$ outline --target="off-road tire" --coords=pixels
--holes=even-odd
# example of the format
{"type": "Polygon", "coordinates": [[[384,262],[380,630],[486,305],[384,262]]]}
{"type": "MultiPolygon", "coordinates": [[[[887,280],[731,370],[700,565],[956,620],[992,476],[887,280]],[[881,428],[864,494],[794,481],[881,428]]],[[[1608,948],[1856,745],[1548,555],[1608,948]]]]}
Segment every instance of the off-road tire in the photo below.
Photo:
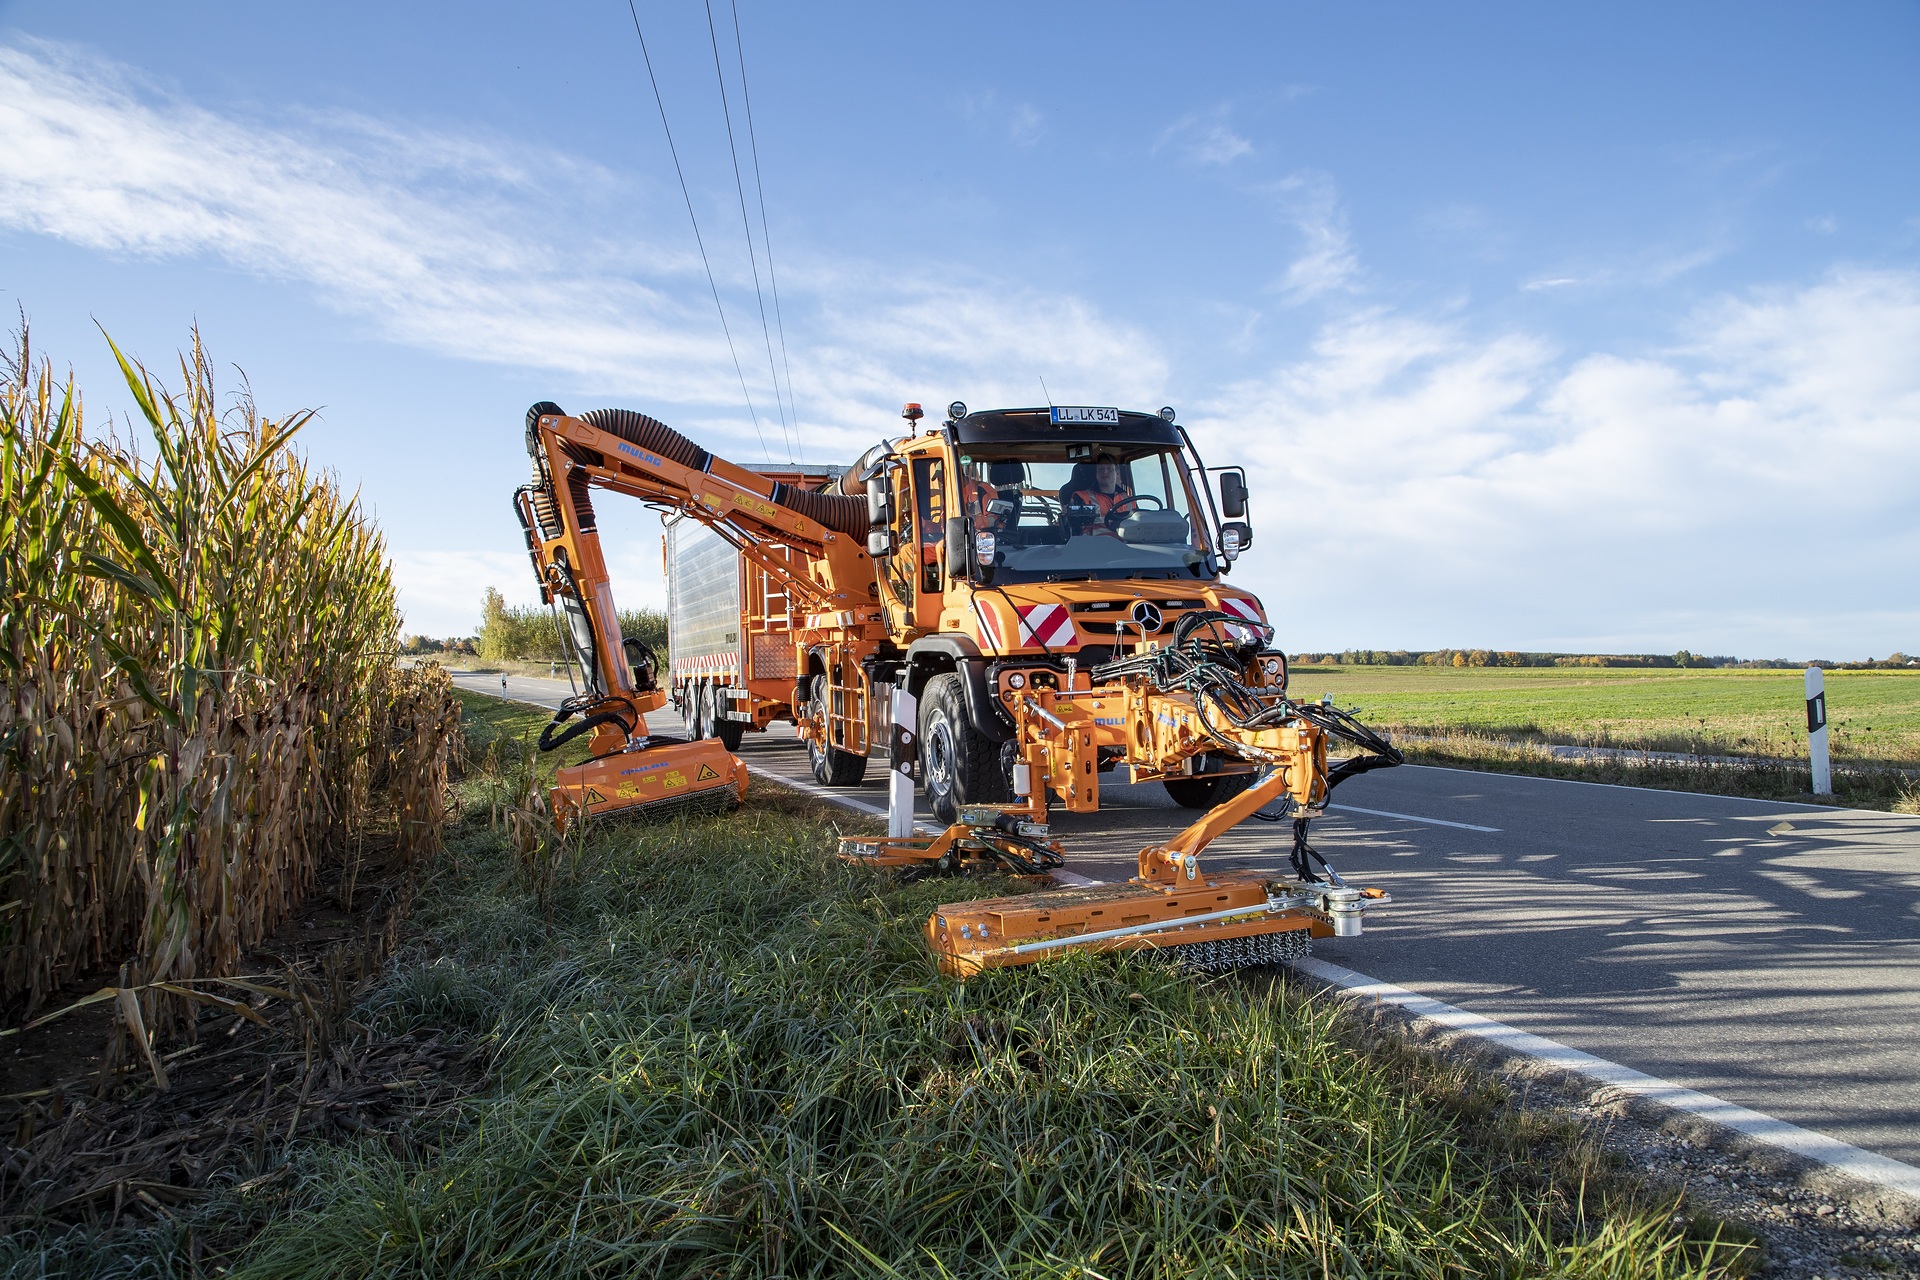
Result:
{"type": "Polygon", "coordinates": [[[1163,784],[1169,795],[1180,807],[1197,810],[1208,810],[1241,794],[1253,784],[1258,775],[1250,773],[1166,779],[1163,784]]]}
{"type": "Polygon", "coordinates": [[[724,696],[728,686],[709,686],[711,699],[708,708],[708,725],[710,736],[718,740],[727,751],[734,752],[739,749],[745,727],[742,722],[724,718],[721,713],[722,707],[730,711],[734,705],[733,700],[724,696]]]}
{"type": "Polygon", "coordinates": [[[977,732],[967,714],[961,677],[948,672],[931,678],[920,697],[919,764],[923,786],[932,813],[938,822],[950,825],[956,820],[959,806],[977,803],[1005,803],[1011,799],[1011,788],[1001,764],[1001,744],[977,732]]]}
{"type": "Polygon", "coordinates": [[[832,787],[851,787],[863,783],[868,761],[867,757],[822,744],[825,735],[827,684],[824,674],[812,677],[805,713],[817,736],[807,742],[808,761],[813,775],[820,785],[832,787]]]}

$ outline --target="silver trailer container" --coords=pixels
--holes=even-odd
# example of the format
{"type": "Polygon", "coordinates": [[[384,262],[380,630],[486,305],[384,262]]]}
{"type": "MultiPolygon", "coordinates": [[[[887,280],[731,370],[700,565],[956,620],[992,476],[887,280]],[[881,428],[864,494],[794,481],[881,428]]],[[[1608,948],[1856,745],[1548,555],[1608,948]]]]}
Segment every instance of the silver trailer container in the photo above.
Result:
{"type": "MultiPolygon", "coordinates": [[[[701,691],[743,684],[744,630],[739,552],[715,534],[690,520],[671,523],[666,529],[670,676],[674,700],[693,728],[701,691]]],[[[730,710],[730,703],[717,709],[730,710]]]]}

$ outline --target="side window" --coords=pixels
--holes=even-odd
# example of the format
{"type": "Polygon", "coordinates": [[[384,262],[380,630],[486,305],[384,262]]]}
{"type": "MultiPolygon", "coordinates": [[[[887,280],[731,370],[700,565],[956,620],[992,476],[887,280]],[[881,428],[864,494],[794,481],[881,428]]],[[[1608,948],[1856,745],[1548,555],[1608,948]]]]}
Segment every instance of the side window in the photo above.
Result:
{"type": "Polygon", "coordinates": [[[919,525],[909,472],[902,469],[895,472],[894,505],[897,539],[895,552],[886,563],[888,567],[887,579],[892,592],[901,604],[911,607],[913,602],[913,586],[919,576],[920,554],[917,530],[919,525]]]}
{"type": "Polygon", "coordinates": [[[936,458],[923,458],[914,461],[913,470],[917,503],[915,509],[918,522],[921,571],[921,592],[936,593],[941,591],[939,556],[945,533],[946,510],[943,460],[936,458]]]}

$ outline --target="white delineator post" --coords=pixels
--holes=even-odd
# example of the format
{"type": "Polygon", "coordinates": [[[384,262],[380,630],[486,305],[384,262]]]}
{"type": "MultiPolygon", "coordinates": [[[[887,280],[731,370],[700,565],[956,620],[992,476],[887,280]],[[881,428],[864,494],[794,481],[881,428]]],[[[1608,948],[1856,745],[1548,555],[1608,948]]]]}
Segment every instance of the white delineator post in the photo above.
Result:
{"type": "Polygon", "coordinates": [[[1824,673],[1819,667],[1809,666],[1805,672],[1806,710],[1813,794],[1832,795],[1825,694],[1824,689],[1824,673]]]}
{"type": "Polygon", "coordinates": [[[917,753],[917,699],[904,689],[896,688],[892,692],[892,722],[890,740],[888,816],[888,834],[890,838],[903,838],[914,835],[914,785],[912,772],[917,753]]]}

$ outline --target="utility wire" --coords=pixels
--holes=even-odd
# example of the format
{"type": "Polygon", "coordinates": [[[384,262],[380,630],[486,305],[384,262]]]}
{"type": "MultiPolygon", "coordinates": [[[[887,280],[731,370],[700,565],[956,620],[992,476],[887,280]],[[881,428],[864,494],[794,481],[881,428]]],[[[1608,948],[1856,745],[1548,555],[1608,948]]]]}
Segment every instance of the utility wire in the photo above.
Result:
{"type": "Polygon", "coordinates": [[[732,338],[691,201],[690,194],[672,137],[662,98],[633,0],[628,0],[630,12],[640,44],[676,172],[719,316],[740,384],[764,457],[771,463],[771,456],[764,439],[732,338]]]}
{"type": "Polygon", "coordinates": [[[779,377],[774,362],[771,335],[767,317],[765,295],[762,291],[748,213],[744,195],[744,186],[738,159],[735,139],[710,0],[704,0],[716,73],[743,224],[759,308],[770,371],[776,396],[776,404],[791,466],[793,459],[793,441],[788,427],[785,406],[780,400],[779,377]]]}
{"type": "MultiPolygon", "coordinates": [[[[743,97],[749,132],[751,156],[756,177],[756,187],[762,223],[762,243],[769,261],[769,281],[773,295],[776,327],[779,335],[781,362],[785,378],[787,400],[797,443],[804,440],[800,433],[782,312],[764,198],[764,189],[757,152],[757,137],[755,132],[740,29],[737,0],[730,0],[735,30],[743,97]]],[[[800,450],[800,460],[804,463],[804,448],[802,443],[800,450]]]]}

